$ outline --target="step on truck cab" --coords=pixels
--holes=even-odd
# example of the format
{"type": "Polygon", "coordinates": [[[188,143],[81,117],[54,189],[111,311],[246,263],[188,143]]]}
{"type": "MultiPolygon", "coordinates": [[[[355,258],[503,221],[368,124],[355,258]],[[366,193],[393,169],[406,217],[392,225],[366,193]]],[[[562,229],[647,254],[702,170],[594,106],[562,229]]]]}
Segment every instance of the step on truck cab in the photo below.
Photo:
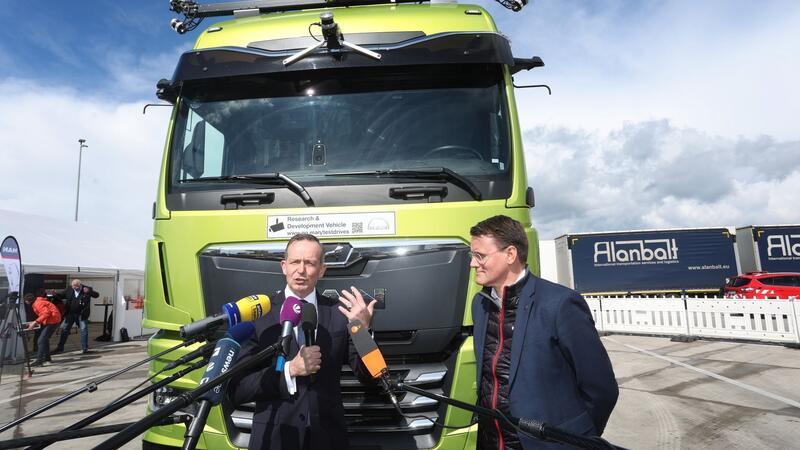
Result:
{"type": "MultiPolygon", "coordinates": [[[[514,59],[508,39],[498,32],[490,15],[478,5],[390,3],[374,1],[281,4],[275,0],[201,6],[191,2],[171,2],[185,16],[172,24],[177,31],[191,31],[203,17],[230,14],[235,18],[214,24],[200,33],[193,50],[183,53],[171,79],[158,82],[158,97],[173,104],[154,212],[154,235],[147,245],[145,327],[159,329],[148,344],[152,355],[181,342],[179,327],[219,312],[223,304],[251,294],[272,295],[286,285],[280,266],[287,240],[298,232],[314,233],[324,243],[327,272],[317,288],[329,295],[354,284],[377,303],[372,326],[394,379],[467,402],[476,401],[475,362],[472,346],[471,299],[479,289],[469,268],[469,228],[480,220],[502,213],[525,223],[531,244],[529,267],[538,274],[538,238],[531,224],[532,191],[527,185],[524,156],[511,77],[515,72],[543,65],[539,58],[514,59]]],[[[476,426],[470,427],[471,414],[406,392],[398,398],[407,418],[399,415],[378,387],[365,387],[344,367],[342,389],[351,448],[390,449],[427,448],[456,449],[475,448],[476,426]]],[[[254,406],[223,404],[211,410],[198,448],[227,449],[247,447],[254,406]]],[[[144,448],[181,447],[186,427],[176,425],[152,428],[144,436],[144,448]]],[[[196,371],[154,394],[147,410],[157,410],[181,392],[195,387],[203,371],[196,371]]],[[[200,344],[153,361],[154,382],[165,376],[156,372],[200,344]]]]}

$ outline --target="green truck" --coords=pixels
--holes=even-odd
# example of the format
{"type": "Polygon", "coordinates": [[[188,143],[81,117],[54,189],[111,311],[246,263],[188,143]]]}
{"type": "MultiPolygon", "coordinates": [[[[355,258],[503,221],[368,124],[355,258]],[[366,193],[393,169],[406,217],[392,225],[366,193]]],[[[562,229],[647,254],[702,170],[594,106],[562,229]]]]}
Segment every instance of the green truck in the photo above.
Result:
{"type": "MultiPolygon", "coordinates": [[[[374,0],[327,2],[308,0],[285,5],[273,0],[200,6],[192,2],[172,2],[173,9],[185,15],[172,25],[178,32],[191,31],[202,18],[230,14],[235,18],[214,24],[200,33],[194,49],[182,55],[171,79],[159,82],[157,96],[173,104],[154,211],[154,235],[147,245],[145,315],[143,326],[159,330],[148,342],[151,355],[180,343],[179,327],[220,311],[223,304],[251,294],[272,294],[286,285],[279,265],[289,236],[310,231],[323,241],[328,269],[318,288],[329,294],[353,284],[378,301],[373,322],[375,337],[396,380],[470,403],[476,399],[475,360],[472,348],[471,299],[479,289],[469,268],[469,228],[480,220],[502,213],[525,223],[531,245],[529,265],[538,274],[538,237],[531,226],[532,190],[528,185],[512,80],[513,73],[543,65],[540,58],[513,58],[508,38],[499,33],[487,10],[474,5],[401,3],[374,0]]],[[[399,397],[403,418],[377,387],[362,386],[347,368],[343,368],[342,389],[351,448],[388,449],[429,448],[475,448],[476,426],[470,426],[471,414],[407,392],[399,397]]],[[[255,405],[222,405],[212,409],[198,447],[216,449],[247,447],[255,405]]],[[[144,448],[171,448],[183,445],[184,425],[155,427],[144,435],[144,448]]],[[[182,392],[197,387],[200,370],[153,394],[147,410],[154,411],[182,392]]],[[[165,377],[157,371],[198,345],[154,361],[150,368],[156,382],[165,377]]]]}

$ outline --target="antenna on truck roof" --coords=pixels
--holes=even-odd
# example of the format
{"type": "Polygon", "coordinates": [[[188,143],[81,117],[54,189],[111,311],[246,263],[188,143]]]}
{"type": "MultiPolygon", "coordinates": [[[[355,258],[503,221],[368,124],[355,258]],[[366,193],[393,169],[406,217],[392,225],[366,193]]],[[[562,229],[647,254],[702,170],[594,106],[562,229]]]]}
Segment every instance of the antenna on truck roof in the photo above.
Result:
{"type": "MultiPolygon", "coordinates": [[[[171,20],[170,25],[177,33],[182,34],[195,29],[205,17],[217,17],[226,16],[243,17],[265,13],[273,12],[348,6],[402,3],[418,3],[437,0],[285,0],[259,0],[237,1],[207,4],[203,5],[194,0],[170,0],[170,10],[183,15],[182,21],[175,18],[171,20]]],[[[516,12],[521,10],[527,4],[529,0],[495,0],[503,6],[516,12]]]]}

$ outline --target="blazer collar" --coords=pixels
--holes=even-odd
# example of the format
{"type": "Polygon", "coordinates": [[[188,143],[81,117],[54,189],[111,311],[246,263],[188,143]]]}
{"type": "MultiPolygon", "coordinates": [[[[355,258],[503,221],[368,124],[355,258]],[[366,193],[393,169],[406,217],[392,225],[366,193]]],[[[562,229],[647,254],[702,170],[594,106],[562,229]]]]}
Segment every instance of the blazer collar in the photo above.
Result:
{"type": "Polygon", "coordinates": [[[513,385],[521,356],[525,339],[524,338],[532,313],[536,306],[535,295],[537,278],[530,274],[521,290],[514,327],[509,374],[509,389],[513,385]]]}
{"type": "Polygon", "coordinates": [[[335,306],[335,302],[330,298],[320,294],[321,293],[317,292],[317,302],[318,322],[318,326],[323,325],[327,328],[331,327],[330,326],[331,316],[332,310],[332,306],[335,306]]]}

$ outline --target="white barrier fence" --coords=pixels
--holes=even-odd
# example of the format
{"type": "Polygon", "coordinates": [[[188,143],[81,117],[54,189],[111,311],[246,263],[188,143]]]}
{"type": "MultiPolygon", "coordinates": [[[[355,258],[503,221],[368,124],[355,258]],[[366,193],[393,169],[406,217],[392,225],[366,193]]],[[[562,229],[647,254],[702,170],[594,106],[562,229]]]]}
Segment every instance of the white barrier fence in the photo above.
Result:
{"type": "Polygon", "coordinates": [[[768,300],[752,299],[736,300],[720,298],[701,298],[681,297],[677,298],[605,297],[586,297],[598,331],[607,332],[684,336],[688,338],[707,337],[766,341],[800,345],[800,300],[768,300]]]}

